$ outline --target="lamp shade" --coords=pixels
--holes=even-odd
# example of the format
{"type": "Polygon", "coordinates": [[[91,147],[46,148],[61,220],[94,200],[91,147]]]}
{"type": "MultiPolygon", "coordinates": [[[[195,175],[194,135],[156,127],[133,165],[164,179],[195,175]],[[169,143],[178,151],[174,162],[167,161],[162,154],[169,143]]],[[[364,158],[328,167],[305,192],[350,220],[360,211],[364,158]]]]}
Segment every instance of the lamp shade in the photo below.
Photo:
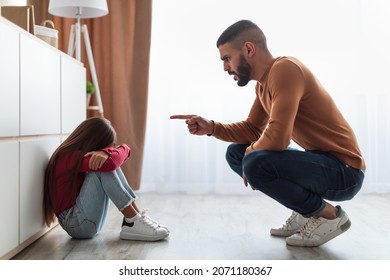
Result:
{"type": "Polygon", "coordinates": [[[53,15],[68,18],[94,18],[104,16],[108,14],[107,0],[50,0],[49,5],[48,12],[53,15]]]}

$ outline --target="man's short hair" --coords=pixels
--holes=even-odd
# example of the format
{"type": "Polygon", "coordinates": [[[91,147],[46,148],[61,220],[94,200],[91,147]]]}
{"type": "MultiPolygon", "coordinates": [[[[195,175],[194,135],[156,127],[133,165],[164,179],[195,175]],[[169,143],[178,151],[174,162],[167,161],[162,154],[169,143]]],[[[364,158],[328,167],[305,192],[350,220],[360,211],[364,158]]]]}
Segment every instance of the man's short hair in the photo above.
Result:
{"type": "Polygon", "coordinates": [[[227,28],[220,36],[217,41],[216,45],[218,47],[227,43],[232,43],[232,46],[238,49],[241,48],[243,43],[248,40],[253,42],[257,44],[262,44],[266,47],[266,40],[264,35],[260,28],[256,24],[249,20],[240,20],[227,28]]]}

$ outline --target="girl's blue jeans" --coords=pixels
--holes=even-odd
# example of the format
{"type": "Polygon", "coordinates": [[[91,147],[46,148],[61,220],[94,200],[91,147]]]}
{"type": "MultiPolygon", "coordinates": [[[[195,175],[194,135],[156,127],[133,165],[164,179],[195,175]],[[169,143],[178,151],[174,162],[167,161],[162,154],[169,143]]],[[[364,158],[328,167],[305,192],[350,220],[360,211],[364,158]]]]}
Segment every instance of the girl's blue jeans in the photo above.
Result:
{"type": "Polygon", "coordinates": [[[132,203],[137,197],[129,185],[121,169],[119,168],[112,172],[88,172],[86,176],[79,194],[73,207],[62,212],[58,217],[58,221],[63,228],[71,237],[78,238],[91,238],[98,234],[104,226],[108,212],[109,206],[109,199],[113,202],[117,208],[121,211],[132,203]]]}
{"type": "Polygon", "coordinates": [[[251,186],[277,201],[288,208],[297,212],[306,217],[310,217],[321,211],[325,206],[325,200],[336,201],[342,201],[352,199],[361,189],[364,178],[364,171],[353,168],[343,162],[329,153],[313,151],[302,151],[294,149],[288,149],[279,152],[275,151],[258,150],[251,152],[244,156],[246,149],[249,145],[241,144],[230,144],[226,153],[226,158],[230,166],[238,175],[242,176],[244,172],[248,182],[251,186]]]}

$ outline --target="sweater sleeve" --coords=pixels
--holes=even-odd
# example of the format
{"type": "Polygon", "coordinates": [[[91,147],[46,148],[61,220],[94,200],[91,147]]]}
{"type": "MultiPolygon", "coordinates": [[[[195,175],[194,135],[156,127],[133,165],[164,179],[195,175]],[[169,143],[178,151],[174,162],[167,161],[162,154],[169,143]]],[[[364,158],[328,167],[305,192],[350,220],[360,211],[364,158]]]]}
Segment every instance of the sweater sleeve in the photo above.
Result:
{"type": "Polygon", "coordinates": [[[262,133],[266,125],[268,117],[261,104],[257,96],[252,106],[249,114],[246,120],[229,124],[223,124],[219,122],[214,122],[215,124],[214,131],[212,135],[218,139],[225,141],[237,143],[242,144],[249,144],[253,142],[258,140],[262,133]]]}
{"type": "Polygon", "coordinates": [[[261,136],[252,146],[256,150],[266,150],[281,151],[287,148],[291,141],[294,124],[301,100],[304,93],[304,77],[300,68],[296,65],[288,61],[284,61],[280,63],[276,63],[269,74],[269,87],[267,92],[270,96],[271,101],[270,114],[268,123],[261,136]]]}
{"type": "Polygon", "coordinates": [[[102,166],[102,167],[96,170],[91,170],[89,167],[89,161],[91,157],[90,156],[86,157],[84,157],[82,163],[80,172],[97,172],[95,171],[104,172],[110,172],[115,170],[118,168],[130,157],[131,151],[129,146],[125,144],[123,144],[116,147],[107,147],[101,150],[102,151],[108,154],[109,157],[107,159],[102,166]]]}
{"type": "Polygon", "coordinates": [[[301,99],[304,93],[304,76],[301,69],[296,65],[288,61],[283,61],[274,65],[269,73],[268,82],[264,90],[257,84],[256,92],[260,92],[254,102],[246,120],[230,124],[223,124],[215,121],[215,127],[212,135],[221,140],[244,144],[248,144],[253,143],[252,147],[257,150],[268,150],[281,151],[288,147],[292,138],[292,134],[295,121],[301,99]],[[263,106],[267,106],[270,109],[266,112],[263,106]],[[262,104],[264,101],[267,105],[262,104]]]}

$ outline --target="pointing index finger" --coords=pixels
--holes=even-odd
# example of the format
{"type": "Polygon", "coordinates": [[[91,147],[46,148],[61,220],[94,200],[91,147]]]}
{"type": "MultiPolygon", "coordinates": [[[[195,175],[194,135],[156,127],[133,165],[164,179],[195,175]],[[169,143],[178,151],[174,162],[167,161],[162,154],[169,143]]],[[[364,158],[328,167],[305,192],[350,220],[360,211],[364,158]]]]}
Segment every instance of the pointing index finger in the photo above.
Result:
{"type": "Polygon", "coordinates": [[[195,116],[196,115],[174,115],[170,116],[170,119],[184,119],[186,120],[191,118],[195,116]]]}

